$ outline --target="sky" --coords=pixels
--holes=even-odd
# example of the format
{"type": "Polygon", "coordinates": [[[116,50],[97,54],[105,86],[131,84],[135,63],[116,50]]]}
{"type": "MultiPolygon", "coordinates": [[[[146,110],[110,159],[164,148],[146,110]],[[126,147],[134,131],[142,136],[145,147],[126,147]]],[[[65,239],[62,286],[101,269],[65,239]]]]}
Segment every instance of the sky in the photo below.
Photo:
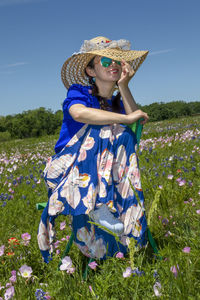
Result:
{"type": "Polygon", "coordinates": [[[112,40],[125,39],[130,40],[132,50],[148,50],[149,54],[129,84],[132,93],[137,103],[145,106],[155,102],[168,102],[180,100],[188,102],[193,101],[200,101],[200,19],[199,15],[200,9],[200,0],[103,0],[99,1],[87,0],[0,0],[0,116],[13,115],[41,107],[55,111],[62,109],[62,103],[66,96],[67,91],[61,80],[60,73],[63,64],[74,52],[78,52],[83,41],[98,36],[104,36],[112,40]]]}

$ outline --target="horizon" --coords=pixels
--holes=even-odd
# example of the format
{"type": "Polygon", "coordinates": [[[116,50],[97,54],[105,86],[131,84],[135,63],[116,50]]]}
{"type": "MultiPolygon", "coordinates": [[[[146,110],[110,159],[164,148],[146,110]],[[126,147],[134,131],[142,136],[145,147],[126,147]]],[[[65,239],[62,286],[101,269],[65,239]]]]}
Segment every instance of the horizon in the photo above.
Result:
{"type": "MultiPolygon", "coordinates": [[[[62,111],[62,108],[59,109],[54,111],[50,108],[41,106],[42,107],[38,107],[33,109],[28,109],[21,112],[15,113],[14,114],[2,115],[0,113],[0,118],[3,117],[11,116],[13,117],[19,114],[21,114],[25,113],[29,111],[39,110],[40,108],[44,108],[45,110],[49,110],[54,114],[59,111],[63,112],[62,111]]],[[[142,107],[146,106],[150,106],[152,104],[167,104],[177,102],[182,102],[187,104],[190,103],[196,103],[196,102],[198,103],[199,101],[190,101],[176,100],[172,100],[174,101],[161,102],[157,102],[157,101],[147,104],[141,105],[142,107]]],[[[135,104],[139,105],[141,104],[137,103],[135,104]]],[[[198,116],[200,113],[197,113],[198,116]]]]}

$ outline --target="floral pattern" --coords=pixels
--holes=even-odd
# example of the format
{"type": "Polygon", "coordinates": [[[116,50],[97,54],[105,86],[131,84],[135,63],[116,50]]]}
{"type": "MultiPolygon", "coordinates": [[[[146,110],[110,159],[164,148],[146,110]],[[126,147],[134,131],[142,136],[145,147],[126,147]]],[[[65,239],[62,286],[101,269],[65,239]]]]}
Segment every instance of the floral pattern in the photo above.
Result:
{"type": "Polygon", "coordinates": [[[72,215],[73,225],[73,231],[75,235],[75,242],[80,249],[86,256],[106,259],[107,256],[112,256],[117,252],[127,253],[127,243],[117,243],[114,237],[96,226],[89,223],[89,215],[90,211],[97,208],[103,203],[107,204],[111,212],[124,223],[124,232],[120,239],[127,242],[133,236],[141,245],[146,243],[146,220],[144,208],[144,199],[142,190],[137,156],[135,151],[136,143],[136,139],[135,135],[127,126],[115,124],[108,126],[85,125],[78,132],[61,151],[61,152],[50,158],[45,168],[44,175],[46,183],[49,188],[49,201],[47,206],[43,212],[38,232],[38,242],[43,256],[48,262],[48,250],[52,251],[51,247],[54,234],[54,220],[59,214],[72,215]],[[139,205],[135,192],[140,200],[139,205]]]}

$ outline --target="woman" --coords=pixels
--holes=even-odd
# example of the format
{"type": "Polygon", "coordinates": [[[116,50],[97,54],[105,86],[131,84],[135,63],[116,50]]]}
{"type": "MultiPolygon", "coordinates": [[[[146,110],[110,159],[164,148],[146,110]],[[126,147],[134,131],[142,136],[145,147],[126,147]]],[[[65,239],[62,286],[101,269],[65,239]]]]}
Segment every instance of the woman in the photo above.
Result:
{"type": "Polygon", "coordinates": [[[142,118],[144,125],[148,120],[148,116],[145,112],[138,110],[128,86],[129,82],[149,52],[129,50],[130,44],[127,40],[112,41],[103,37],[98,37],[88,41],[84,41],[79,53],[72,55],[64,64],[62,70],[62,81],[69,91],[63,105],[63,111],[64,117],[59,139],[55,147],[56,155],[50,158],[44,171],[45,179],[49,189],[49,199],[47,207],[44,209],[38,231],[38,243],[45,261],[48,262],[49,252],[53,252],[53,242],[55,237],[54,228],[54,220],[59,214],[72,215],[72,227],[75,237],[75,242],[84,255],[94,258],[104,259],[108,256],[114,256],[117,251],[126,253],[130,238],[134,237],[140,245],[145,244],[146,219],[144,212],[144,201],[135,147],[137,143],[135,135],[127,125],[133,123],[142,118]],[[113,93],[116,89],[120,90],[115,97],[113,93]],[[139,196],[140,203],[136,200],[139,196]]]}

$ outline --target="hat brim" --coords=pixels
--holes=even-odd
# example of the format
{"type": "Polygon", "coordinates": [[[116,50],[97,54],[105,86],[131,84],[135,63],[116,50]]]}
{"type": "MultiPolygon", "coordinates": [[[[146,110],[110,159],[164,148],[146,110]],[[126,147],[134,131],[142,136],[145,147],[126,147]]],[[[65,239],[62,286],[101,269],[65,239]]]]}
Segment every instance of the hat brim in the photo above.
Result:
{"type": "Polygon", "coordinates": [[[85,73],[85,69],[92,58],[97,55],[104,56],[108,57],[114,60],[120,61],[124,60],[132,66],[135,73],[138,69],[145,59],[148,53],[148,51],[125,50],[122,50],[118,48],[106,48],[104,49],[96,50],[85,53],[76,54],[72,56],[66,60],[62,67],[61,74],[62,81],[67,89],[73,84],[80,84],[84,86],[88,86],[89,84],[88,76],[85,73]]]}

